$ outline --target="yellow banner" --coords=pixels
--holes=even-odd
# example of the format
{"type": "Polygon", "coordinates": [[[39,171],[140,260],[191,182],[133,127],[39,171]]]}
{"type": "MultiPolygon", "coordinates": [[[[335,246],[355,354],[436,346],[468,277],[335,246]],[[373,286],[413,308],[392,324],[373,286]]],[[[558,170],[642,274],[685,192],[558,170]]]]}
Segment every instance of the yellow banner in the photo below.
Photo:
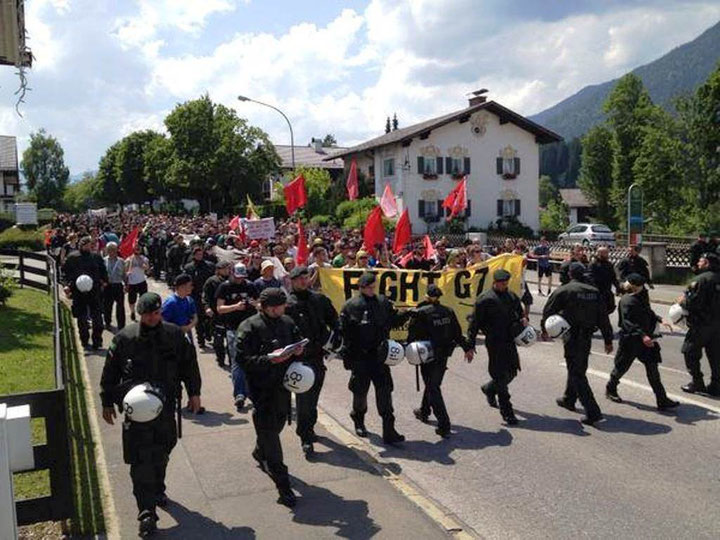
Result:
{"type": "MultiPolygon", "coordinates": [[[[370,270],[377,274],[378,292],[392,301],[397,309],[411,308],[422,302],[428,285],[434,282],[442,291],[441,303],[453,309],[457,315],[463,330],[467,329],[467,317],[472,311],[476,297],[492,287],[493,273],[499,269],[506,269],[512,276],[509,285],[510,290],[521,296],[523,257],[519,255],[503,254],[476,265],[463,269],[449,269],[441,271],[404,270],[392,269],[376,269],[370,270]]],[[[361,269],[346,269],[320,268],[319,273],[322,291],[328,297],[339,312],[346,301],[358,292],[358,278],[365,272],[361,269]]],[[[393,339],[404,339],[406,330],[393,331],[393,339]]]]}

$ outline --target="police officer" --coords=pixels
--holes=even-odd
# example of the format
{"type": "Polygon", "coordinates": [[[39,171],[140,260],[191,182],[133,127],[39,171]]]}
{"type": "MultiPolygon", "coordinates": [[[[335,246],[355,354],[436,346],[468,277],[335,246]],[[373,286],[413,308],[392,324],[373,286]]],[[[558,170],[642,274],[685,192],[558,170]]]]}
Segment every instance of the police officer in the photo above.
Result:
{"type": "MultiPolygon", "coordinates": [[[[205,282],[215,274],[214,265],[204,259],[204,252],[202,244],[196,244],[192,249],[192,260],[184,266],[184,272],[192,278],[193,283],[192,296],[196,306],[202,306],[202,294],[205,282]]],[[[208,318],[203,309],[198,309],[197,338],[199,348],[205,348],[205,341],[210,339],[211,334],[208,325],[208,318]]]]}
{"type": "MultiPolygon", "coordinates": [[[[650,276],[649,267],[647,261],[640,256],[640,246],[636,245],[630,245],[628,256],[617,263],[616,268],[619,280],[623,284],[630,274],[638,274],[644,278],[645,282],[650,289],[654,288],[650,276]]],[[[643,294],[647,294],[647,290],[643,294]]]]}
{"type": "Polygon", "coordinates": [[[699,261],[704,254],[711,251],[709,241],[709,234],[705,232],[698,235],[698,239],[690,246],[690,266],[693,272],[696,274],[700,273],[698,266],[699,261]]]}
{"type": "Polygon", "coordinates": [[[679,403],[668,398],[660,377],[658,366],[661,362],[660,345],[653,339],[657,332],[657,324],[663,322],[661,317],[654,313],[646,296],[640,294],[645,284],[644,278],[638,274],[630,274],[624,286],[626,293],[619,302],[619,343],[614,362],[614,368],[606,387],[606,397],[612,401],[619,402],[623,401],[616,391],[621,378],[629,369],[636,358],[644,364],[648,381],[656,396],[657,408],[661,410],[677,407],[679,403]]]}
{"type": "Polygon", "coordinates": [[[315,382],[310,390],[296,395],[297,417],[297,434],[300,438],[303,451],[308,458],[314,453],[313,443],[318,440],[314,430],[317,419],[317,405],[324,381],[326,368],[324,364],[325,353],[323,347],[328,340],[331,332],[337,330],[338,315],[330,300],[325,296],[310,290],[310,272],[306,266],[297,266],[289,273],[291,288],[286,313],[297,325],[302,335],[311,341],[305,346],[304,362],[314,370],[315,382]]]}
{"type": "Polygon", "coordinates": [[[175,277],[181,273],[182,266],[184,265],[187,252],[187,247],[184,238],[182,234],[177,234],[172,244],[168,247],[166,255],[166,262],[167,266],[166,275],[166,282],[170,285],[174,284],[175,277]]]}
{"type": "Polygon", "coordinates": [[[226,330],[220,319],[217,309],[216,292],[221,283],[225,282],[228,277],[232,263],[226,260],[219,260],[215,266],[215,275],[208,278],[203,286],[202,301],[203,309],[208,320],[208,326],[211,326],[213,331],[213,349],[219,366],[224,366],[225,356],[225,337],[226,330]]]}
{"type": "Polygon", "coordinates": [[[552,293],[544,308],[541,324],[543,331],[543,337],[548,338],[545,329],[545,322],[549,316],[559,314],[569,323],[570,329],[564,342],[564,353],[568,374],[565,395],[555,401],[558,405],[571,411],[575,411],[575,401],[579,398],[585,410],[585,416],[580,420],[583,424],[592,425],[603,418],[588,382],[586,374],[591,346],[592,336],[596,328],[600,328],[605,344],[605,353],[610,354],[613,350],[613,332],[609,320],[607,311],[597,288],[584,282],[586,269],[582,263],[574,262],[569,268],[570,282],[562,286],[552,293]]]}
{"type": "Polygon", "coordinates": [[[616,294],[620,295],[620,287],[615,270],[612,264],[609,260],[609,250],[607,246],[602,246],[597,249],[593,262],[589,265],[589,275],[591,284],[597,287],[606,306],[608,314],[612,313],[615,309],[615,300],[612,288],[614,287],[616,294]]]}
{"type": "Polygon", "coordinates": [[[353,395],[353,400],[351,416],[357,436],[366,437],[368,433],[365,426],[364,419],[367,409],[367,396],[371,382],[374,387],[378,412],[382,419],[384,443],[393,444],[404,441],[405,437],[396,431],[392,400],[393,382],[389,366],[384,363],[383,345],[389,337],[391,328],[402,325],[409,317],[409,313],[399,314],[386,296],[375,294],[376,278],[374,273],[366,272],[358,279],[359,295],[348,300],[341,310],[339,323],[343,339],[343,347],[341,353],[345,368],[351,371],[349,388],[353,395]]]}
{"type": "Polygon", "coordinates": [[[270,287],[260,293],[260,312],[244,320],[238,330],[238,358],[246,374],[254,405],[253,420],[256,433],[256,445],[252,455],[262,470],[268,474],[274,482],[279,492],[278,503],[291,507],[296,504],[296,497],[291,488],[287,468],[283,461],[283,453],[279,436],[290,414],[290,394],[283,384],[283,379],[289,363],[295,356],[299,357],[303,354],[301,348],[282,356],[269,354],[301,340],[300,332],[291,319],[284,315],[287,299],[282,289],[270,287]]]}
{"type": "Polygon", "coordinates": [[[570,265],[575,262],[579,262],[586,265],[588,261],[583,245],[579,243],[575,243],[572,248],[569,258],[562,263],[559,270],[559,278],[561,285],[567,284],[571,279],[569,273],[570,265]]]}
{"type": "Polygon", "coordinates": [[[144,293],[136,304],[140,322],[131,324],[116,334],[108,350],[100,384],[103,409],[103,420],[112,425],[116,416],[115,405],[121,406],[124,397],[128,390],[137,384],[148,383],[159,389],[164,398],[163,410],[156,419],[144,423],[132,422],[127,416],[123,424],[123,460],[129,464],[134,494],[137,504],[140,536],[146,536],[155,532],[157,519],[156,506],[164,507],[167,503],[164,480],[170,453],[177,441],[177,435],[174,415],[181,390],[180,381],[184,384],[189,397],[189,407],[194,412],[199,411],[201,382],[199,369],[189,342],[183,333],[176,325],[162,321],[160,296],[155,293],[144,293]]]}
{"type": "Polygon", "coordinates": [[[678,302],[690,313],[687,318],[688,330],[682,348],[687,369],[692,378],[691,382],[681,387],[683,391],[691,393],[706,392],[713,396],[720,397],[720,259],[716,253],[706,253],[699,259],[697,267],[700,274],[689,286],[678,302]],[[711,373],[711,383],[705,386],[700,365],[703,348],[707,355],[711,373]]]}
{"type": "Polygon", "coordinates": [[[416,418],[427,424],[430,413],[434,413],[438,423],[436,433],[444,438],[450,437],[451,425],[441,390],[441,385],[447,366],[447,361],[456,346],[462,346],[468,360],[472,360],[474,347],[466,342],[456,315],[451,308],[441,305],[439,300],[442,295],[440,288],[434,284],[430,284],[427,288],[425,299],[413,310],[408,330],[408,343],[419,341],[430,341],[433,352],[433,361],[421,364],[420,369],[425,387],[420,408],[413,411],[416,418]]]}
{"type": "Polygon", "coordinates": [[[87,348],[90,340],[90,331],[88,323],[89,318],[92,323],[92,349],[96,350],[102,347],[103,316],[101,290],[107,285],[108,279],[107,271],[104,261],[100,255],[91,251],[92,240],[90,236],[84,236],[79,242],[79,250],[71,252],[65,261],[63,272],[67,284],[64,289],[65,293],[72,298],[72,313],[77,320],[80,337],[83,347],[87,348]],[[78,291],[76,280],[81,275],[88,275],[92,280],[92,289],[87,292],[78,291]]]}
{"type": "Polygon", "coordinates": [[[485,345],[488,351],[489,360],[488,371],[492,380],[481,387],[491,407],[500,409],[501,416],[509,426],[518,423],[511,404],[508,386],[520,369],[519,357],[514,339],[528,322],[524,315],[524,311],[518,296],[507,288],[511,275],[507,270],[499,269],[494,272],[492,288],[479,296],[476,300],[473,312],[470,317],[468,331],[468,344],[474,344],[479,330],[485,334],[485,345]]]}

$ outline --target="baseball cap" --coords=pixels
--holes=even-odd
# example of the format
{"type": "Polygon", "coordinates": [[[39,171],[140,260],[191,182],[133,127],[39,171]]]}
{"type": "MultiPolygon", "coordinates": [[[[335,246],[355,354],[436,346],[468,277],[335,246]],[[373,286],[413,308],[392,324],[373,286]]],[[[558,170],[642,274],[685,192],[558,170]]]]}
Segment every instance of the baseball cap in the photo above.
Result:
{"type": "Polygon", "coordinates": [[[238,278],[243,277],[247,277],[247,269],[245,265],[241,263],[238,263],[234,265],[233,270],[233,276],[238,278]]]}

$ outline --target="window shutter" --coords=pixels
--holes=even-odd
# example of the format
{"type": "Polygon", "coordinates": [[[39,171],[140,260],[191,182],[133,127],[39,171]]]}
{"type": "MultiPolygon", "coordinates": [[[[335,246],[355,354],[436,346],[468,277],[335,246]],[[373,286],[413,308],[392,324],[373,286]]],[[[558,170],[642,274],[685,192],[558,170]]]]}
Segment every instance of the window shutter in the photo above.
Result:
{"type": "Polygon", "coordinates": [[[496,173],[500,175],[503,174],[503,158],[501,157],[497,157],[496,160],[496,173]]]}
{"type": "Polygon", "coordinates": [[[418,174],[424,174],[424,160],[423,156],[418,156],[417,159],[418,174]]]}
{"type": "Polygon", "coordinates": [[[515,175],[519,175],[520,173],[520,158],[516,157],[514,159],[514,171],[515,175]]]}
{"type": "Polygon", "coordinates": [[[471,172],[471,162],[470,157],[465,157],[463,161],[464,161],[464,174],[469,175],[471,172]]]}
{"type": "Polygon", "coordinates": [[[418,213],[420,218],[424,218],[425,216],[425,201],[423,200],[419,200],[418,203],[418,213]]]}
{"type": "Polygon", "coordinates": [[[447,174],[452,174],[452,158],[450,157],[446,157],[445,160],[445,170],[447,174]]]}
{"type": "Polygon", "coordinates": [[[436,160],[436,173],[439,175],[443,174],[443,158],[441,157],[437,157],[436,160]]]}
{"type": "Polygon", "coordinates": [[[497,200],[497,216],[502,217],[503,215],[503,200],[497,200]]]}
{"type": "Polygon", "coordinates": [[[467,200],[467,207],[465,211],[465,217],[470,217],[471,215],[471,200],[467,200]]]}
{"type": "Polygon", "coordinates": [[[515,199],[515,216],[519,216],[521,213],[521,200],[517,199],[516,201],[515,199]]]}

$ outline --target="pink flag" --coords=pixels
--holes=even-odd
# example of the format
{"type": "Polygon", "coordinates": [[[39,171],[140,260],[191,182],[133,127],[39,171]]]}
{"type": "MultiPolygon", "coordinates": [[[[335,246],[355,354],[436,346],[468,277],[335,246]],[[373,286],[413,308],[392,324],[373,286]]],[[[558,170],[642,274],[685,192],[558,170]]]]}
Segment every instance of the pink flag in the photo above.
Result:
{"type": "Polygon", "coordinates": [[[348,200],[354,200],[358,198],[359,194],[359,190],[357,170],[357,165],[356,158],[352,157],[351,163],[347,179],[346,184],[348,195],[348,200]]]}
{"type": "Polygon", "coordinates": [[[436,255],[436,251],[428,234],[426,234],[423,239],[423,244],[425,252],[425,259],[429,260],[434,259],[436,255]]]}
{"type": "Polygon", "coordinates": [[[389,184],[387,182],[380,202],[381,208],[385,217],[390,218],[397,216],[398,210],[396,200],[389,184]]]}

